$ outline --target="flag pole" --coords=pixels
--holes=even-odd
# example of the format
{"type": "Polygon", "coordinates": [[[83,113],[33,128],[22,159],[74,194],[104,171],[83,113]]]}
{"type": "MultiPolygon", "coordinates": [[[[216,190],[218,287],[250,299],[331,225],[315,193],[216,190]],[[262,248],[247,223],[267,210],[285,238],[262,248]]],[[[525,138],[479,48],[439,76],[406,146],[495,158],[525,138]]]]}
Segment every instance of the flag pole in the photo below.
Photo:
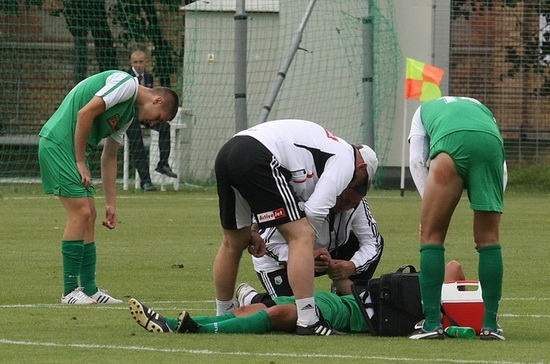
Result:
{"type": "Polygon", "coordinates": [[[402,146],[401,165],[400,194],[402,198],[404,196],[405,184],[405,167],[406,151],[407,137],[406,133],[407,127],[407,98],[405,98],[404,101],[404,110],[403,125],[402,146]]]}
{"type": "Polygon", "coordinates": [[[407,100],[411,98],[421,101],[425,101],[441,97],[441,93],[439,86],[444,74],[444,70],[438,68],[410,58],[406,58],[407,63],[405,77],[404,109],[403,118],[403,124],[401,170],[401,179],[400,184],[401,196],[404,197],[405,185],[405,172],[407,137],[407,100]]]}

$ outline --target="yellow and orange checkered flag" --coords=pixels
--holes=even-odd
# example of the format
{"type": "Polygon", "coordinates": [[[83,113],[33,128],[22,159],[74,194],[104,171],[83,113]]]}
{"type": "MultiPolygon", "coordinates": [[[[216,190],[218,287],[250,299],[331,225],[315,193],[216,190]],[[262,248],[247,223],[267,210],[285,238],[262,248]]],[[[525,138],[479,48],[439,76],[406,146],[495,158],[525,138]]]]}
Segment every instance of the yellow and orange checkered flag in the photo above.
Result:
{"type": "Polygon", "coordinates": [[[407,58],[405,95],[405,99],[414,99],[422,101],[427,101],[441,97],[441,91],[439,86],[445,72],[444,70],[422,62],[407,58]]]}

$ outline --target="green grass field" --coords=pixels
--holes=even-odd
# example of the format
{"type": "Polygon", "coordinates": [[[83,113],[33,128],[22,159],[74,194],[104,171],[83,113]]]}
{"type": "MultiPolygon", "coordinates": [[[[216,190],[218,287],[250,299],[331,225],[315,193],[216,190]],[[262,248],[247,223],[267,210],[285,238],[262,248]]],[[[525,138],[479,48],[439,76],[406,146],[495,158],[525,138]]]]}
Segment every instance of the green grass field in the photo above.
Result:
{"type": "MultiPolygon", "coordinates": [[[[149,333],[133,322],[126,304],[78,307],[59,304],[62,287],[60,241],[65,222],[65,212],[57,198],[43,195],[39,186],[0,185],[0,276],[2,280],[0,292],[0,363],[58,363],[73,362],[100,363],[306,363],[324,361],[343,363],[542,363],[550,361],[550,294],[548,234],[550,223],[550,199],[547,193],[507,192],[501,232],[505,265],[505,279],[500,321],[507,339],[503,342],[484,342],[480,340],[450,339],[435,342],[373,337],[366,334],[335,337],[301,337],[285,334],[250,335],[185,335],[149,333]]],[[[175,316],[184,308],[194,315],[215,314],[212,264],[220,239],[216,192],[210,189],[148,193],[120,191],[118,197],[118,226],[112,232],[100,226],[105,207],[100,190],[97,197],[98,223],[96,238],[98,246],[98,285],[127,302],[130,297],[136,297],[166,316],[175,316]]],[[[368,197],[374,215],[386,242],[384,254],[376,275],[393,271],[405,263],[418,264],[418,230],[420,199],[416,192],[408,191],[401,198],[398,191],[371,191],[368,197]]],[[[456,212],[446,243],[446,257],[460,260],[470,278],[477,279],[477,256],[472,239],[471,211],[464,197],[456,212]]],[[[243,256],[239,279],[260,287],[248,256],[243,256]]],[[[319,277],[316,282],[318,290],[329,290],[329,281],[319,277]]]]}

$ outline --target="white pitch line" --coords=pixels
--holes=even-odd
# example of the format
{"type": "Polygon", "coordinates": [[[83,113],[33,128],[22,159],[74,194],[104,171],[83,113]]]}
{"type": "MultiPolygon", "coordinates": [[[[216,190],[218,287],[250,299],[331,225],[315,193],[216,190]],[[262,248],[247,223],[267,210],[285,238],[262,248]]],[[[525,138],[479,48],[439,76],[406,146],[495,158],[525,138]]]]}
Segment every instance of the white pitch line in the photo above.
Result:
{"type": "Polygon", "coordinates": [[[532,314],[523,315],[517,314],[512,314],[506,313],[504,314],[499,314],[499,316],[503,317],[522,318],[550,318],[550,315],[532,314]]]}
{"type": "MultiPolygon", "coordinates": [[[[209,308],[201,307],[191,307],[195,305],[213,304],[216,301],[212,300],[176,301],[177,300],[160,301],[149,301],[143,300],[149,307],[162,306],[161,310],[178,310],[184,308],[190,309],[193,311],[210,311],[214,309],[214,307],[209,308]],[[166,307],[166,305],[172,305],[172,307],[166,307]]],[[[11,308],[15,309],[36,308],[47,308],[68,309],[75,306],[57,303],[58,304],[38,304],[8,304],[0,305],[0,308],[6,309],[11,308]]],[[[498,314],[502,317],[519,318],[550,318],[550,315],[546,314],[525,314],[503,313],[502,312],[498,314]]],[[[127,306],[113,305],[93,305],[94,309],[113,310],[126,310],[127,306]]],[[[504,299],[511,301],[545,301],[550,300],[549,298],[532,297],[528,298],[523,298],[520,297],[504,299]]]]}
{"type": "Polygon", "coordinates": [[[550,298],[546,297],[513,297],[509,298],[504,298],[500,299],[503,301],[546,301],[550,300],[550,298]]]}
{"type": "Polygon", "coordinates": [[[452,363],[494,364],[540,364],[544,363],[543,361],[537,362],[525,362],[485,360],[444,359],[440,358],[433,359],[419,358],[392,357],[374,356],[351,355],[329,354],[321,354],[315,353],[307,354],[285,353],[266,353],[244,352],[240,351],[232,352],[215,351],[210,349],[198,350],[175,348],[158,348],[142,346],[123,346],[111,345],[89,344],[64,344],[49,342],[41,342],[19,341],[4,339],[0,339],[0,344],[13,345],[41,346],[48,347],[104,349],[140,351],[178,353],[184,353],[198,355],[251,356],[305,358],[349,359],[381,360],[391,362],[401,361],[414,362],[429,362],[452,363]]]}
{"type": "MultiPolygon", "coordinates": [[[[46,304],[36,303],[38,304],[8,304],[0,305],[0,308],[57,308],[61,309],[74,308],[74,305],[70,305],[58,303],[54,303],[46,304]]],[[[216,301],[212,300],[197,300],[193,301],[142,301],[148,303],[146,304],[151,306],[160,305],[164,305],[168,304],[173,305],[178,305],[177,309],[181,309],[181,307],[186,305],[205,304],[212,304],[216,301]]],[[[115,305],[105,305],[97,304],[99,305],[81,306],[82,307],[91,307],[101,309],[127,309],[127,306],[115,305]]],[[[192,310],[202,310],[200,309],[194,308],[192,310]]],[[[163,307],[163,309],[168,309],[170,308],[163,307]]]]}

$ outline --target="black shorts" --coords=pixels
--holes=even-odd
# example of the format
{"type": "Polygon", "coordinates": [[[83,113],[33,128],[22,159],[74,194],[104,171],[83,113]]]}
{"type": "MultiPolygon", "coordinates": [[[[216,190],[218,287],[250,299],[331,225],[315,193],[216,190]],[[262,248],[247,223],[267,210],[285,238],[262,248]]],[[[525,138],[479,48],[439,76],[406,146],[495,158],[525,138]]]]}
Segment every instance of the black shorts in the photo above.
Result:
{"type": "Polygon", "coordinates": [[[215,170],[219,203],[220,218],[222,227],[228,230],[240,229],[251,224],[253,214],[261,228],[276,226],[306,217],[302,204],[289,183],[291,175],[288,170],[282,167],[279,162],[267,148],[254,138],[247,136],[237,136],[229,140],[219,151],[215,163],[215,170]]]}

